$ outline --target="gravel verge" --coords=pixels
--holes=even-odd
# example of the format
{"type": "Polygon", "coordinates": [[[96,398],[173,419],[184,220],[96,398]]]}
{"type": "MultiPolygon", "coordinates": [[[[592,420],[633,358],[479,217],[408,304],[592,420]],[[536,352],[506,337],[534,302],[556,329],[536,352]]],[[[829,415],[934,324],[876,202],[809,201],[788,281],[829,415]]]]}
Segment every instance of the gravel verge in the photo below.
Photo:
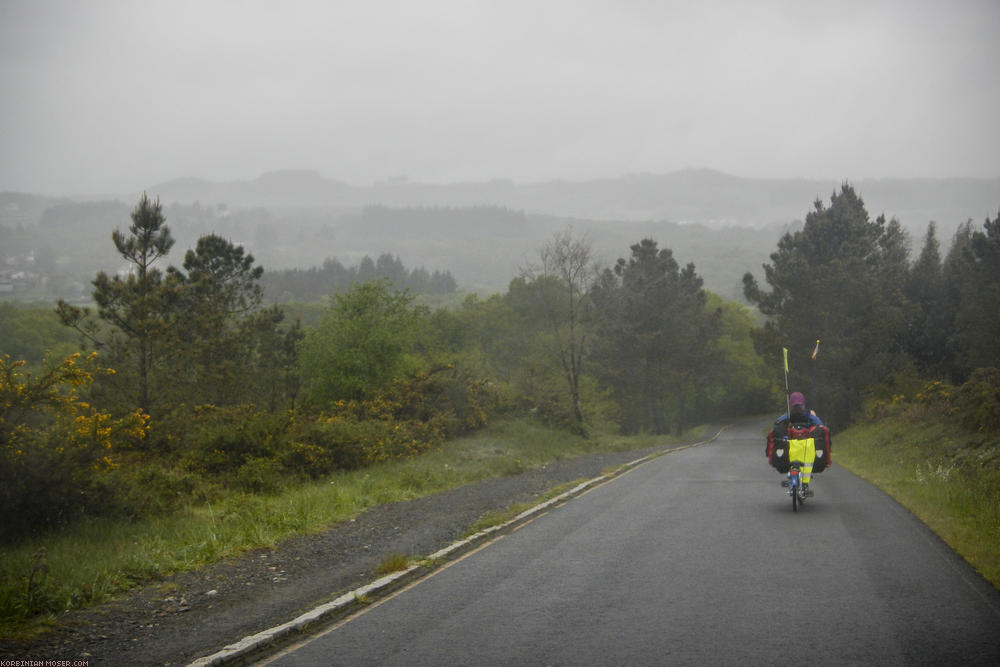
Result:
{"type": "Polygon", "coordinates": [[[250,635],[289,621],[305,612],[376,579],[375,568],[392,552],[422,558],[460,539],[479,518],[534,500],[560,484],[599,476],[606,470],[664,449],[660,447],[634,451],[593,454],[552,463],[511,476],[482,481],[414,500],[375,507],[322,533],[289,539],[273,548],[252,550],[236,558],[153,582],[114,601],[63,615],[54,629],[29,643],[0,642],[0,655],[3,659],[88,661],[90,665],[185,665],[250,635]]]}

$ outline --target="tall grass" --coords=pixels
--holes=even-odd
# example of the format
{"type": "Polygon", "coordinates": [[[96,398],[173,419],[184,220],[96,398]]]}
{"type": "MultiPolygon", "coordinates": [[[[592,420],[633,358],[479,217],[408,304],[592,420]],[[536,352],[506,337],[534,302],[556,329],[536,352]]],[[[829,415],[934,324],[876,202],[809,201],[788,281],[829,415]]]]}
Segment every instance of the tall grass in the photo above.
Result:
{"type": "MultiPolygon", "coordinates": [[[[376,505],[411,499],[492,477],[515,474],[549,462],[599,451],[625,451],[667,444],[677,438],[642,436],[627,437],[597,434],[588,439],[545,427],[528,420],[503,421],[473,434],[446,443],[439,448],[410,460],[396,460],[355,471],[336,473],[320,481],[299,485],[274,494],[231,493],[210,504],[191,505],[172,515],[139,521],[88,520],[61,532],[0,549],[0,636],[30,632],[31,628],[51,621],[56,613],[100,602],[144,582],[210,564],[253,548],[272,546],[291,536],[318,532],[376,505]]],[[[685,435],[697,439],[705,429],[685,435]]]]}
{"type": "Polygon", "coordinates": [[[837,437],[834,447],[834,460],[878,486],[910,510],[995,586],[1000,587],[1000,445],[996,438],[957,429],[947,421],[910,419],[911,413],[851,428],[837,437]]]}

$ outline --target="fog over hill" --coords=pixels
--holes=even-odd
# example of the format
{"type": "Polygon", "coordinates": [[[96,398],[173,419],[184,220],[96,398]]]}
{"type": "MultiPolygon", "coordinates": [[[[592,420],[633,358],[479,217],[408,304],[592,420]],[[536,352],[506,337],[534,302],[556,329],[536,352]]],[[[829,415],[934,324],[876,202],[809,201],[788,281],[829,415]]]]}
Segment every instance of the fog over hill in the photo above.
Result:
{"type": "MultiPolygon", "coordinates": [[[[311,170],[272,171],[249,181],[214,182],[195,178],[176,179],[147,189],[148,196],[159,198],[177,244],[167,261],[178,265],[200,235],[216,233],[245,246],[267,270],[314,267],[333,257],[347,266],[357,265],[365,256],[394,255],[408,268],[452,273],[461,291],[502,292],[523,267],[537,260],[539,250],[557,232],[568,228],[590,240],[603,263],[610,264],[629,253],[629,246],[648,236],[672,251],[680,264],[693,262],[708,288],[729,299],[742,299],[741,275],[748,270],[758,274],[784,232],[799,226],[818,198],[826,204],[842,182],[813,180],[743,178],[709,170],[689,170],[661,175],[646,174],[591,181],[559,181],[525,184],[504,181],[428,184],[399,180],[359,186],[329,179],[311,170]]],[[[37,270],[50,277],[62,271],[83,295],[96,270],[114,269],[119,262],[109,239],[111,230],[129,226],[128,214],[140,192],[94,202],[0,192],[0,259],[9,264],[16,258],[35,257],[37,270]]],[[[956,226],[970,219],[980,225],[1000,209],[1000,179],[890,179],[852,182],[872,216],[896,217],[909,231],[916,252],[930,221],[936,221],[942,252],[947,252],[956,226]]]]}
{"type": "MultiPolygon", "coordinates": [[[[325,178],[315,171],[271,171],[252,181],[214,182],[196,179],[175,180],[149,189],[164,202],[258,208],[276,217],[283,232],[254,248],[257,256],[277,268],[321,263],[324,254],[349,262],[382,252],[395,253],[408,265],[451,271],[465,289],[503,289],[521,267],[537,259],[537,250],[557,232],[571,225],[575,233],[588,236],[603,261],[610,264],[629,253],[629,246],[647,236],[673,251],[679,263],[694,262],[707,287],[730,299],[742,299],[741,275],[748,270],[758,273],[784,232],[799,226],[818,198],[826,204],[845,181],[745,178],[710,170],[687,170],[666,174],[641,174],[591,181],[556,181],[521,184],[506,180],[431,185],[401,179],[363,187],[325,178]]],[[[958,225],[972,219],[977,225],[1000,209],[1000,179],[883,179],[852,182],[872,216],[895,217],[908,229],[916,252],[930,221],[937,222],[937,236],[945,252],[958,225]]]]}
{"type": "Polygon", "coordinates": [[[1000,179],[886,179],[851,181],[745,178],[710,170],[687,170],[664,174],[640,174],[590,181],[555,181],[523,184],[505,180],[443,184],[418,183],[400,179],[362,187],[326,178],[314,171],[290,170],[267,173],[251,181],[216,182],[192,178],[177,179],[151,187],[148,192],[166,203],[226,204],[232,207],[261,207],[271,209],[355,209],[374,204],[399,207],[448,207],[499,206],[529,213],[586,220],[695,222],[715,227],[784,225],[804,218],[816,198],[826,201],[845,182],[850,182],[863,198],[871,216],[895,217],[910,230],[923,230],[931,219],[943,229],[950,229],[969,219],[980,222],[1000,208],[1000,179]]]}

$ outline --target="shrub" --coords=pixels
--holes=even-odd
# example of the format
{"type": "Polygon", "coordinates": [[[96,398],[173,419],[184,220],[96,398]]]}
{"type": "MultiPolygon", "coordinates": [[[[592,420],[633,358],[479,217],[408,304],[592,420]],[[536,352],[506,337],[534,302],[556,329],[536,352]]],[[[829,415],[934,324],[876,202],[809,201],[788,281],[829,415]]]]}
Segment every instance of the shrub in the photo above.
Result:
{"type": "Polygon", "coordinates": [[[106,477],[107,483],[115,486],[123,510],[133,517],[152,517],[170,513],[193,501],[203,501],[216,496],[218,488],[208,480],[186,469],[159,461],[148,462],[137,457],[131,460],[126,456],[119,467],[106,477]]]}
{"type": "Polygon", "coordinates": [[[502,411],[503,399],[497,387],[488,381],[466,377],[453,366],[447,365],[416,373],[397,380],[390,384],[372,400],[339,404],[342,409],[363,419],[387,420],[433,424],[434,428],[440,430],[443,437],[453,437],[486,426],[490,414],[502,411]]]}
{"type": "Polygon", "coordinates": [[[966,383],[961,386],[952,399],[952,405],[958,419],[963,426],[971,431],[996,431],[1000,426],[1000,368],[979,368],[974,371],[966,383]]]}
{"type": "Polygon", "coordinates": [[[235,480],[236,486],[247,493],[272,493],[281,489],[284,484],[284,468],[281,462],[272,458],[251,457],[236,471],[235,480]]]}
{"type": "Polygon", "coordinates": [[[442,441],[440,431],[431,423],[426,424],[418,421],[400,422],[388,419],[362,419],[346,410],[338,414],[318,419],[301,430],[296,436],[285,457],[286,466],[296,471],[314,478],[338,470],[353,470],[367,465],[392,459],[410,457],[423,452],[442,441]]]}
{"type": "Polygon", "coordinates": [[[417,373],[395,381],[373,398],[357,401],[341,401],[333,405],[329,413],[298,424],[283,455],[284,466],[300,475],[315,478],[337,470],[350,470],[393,459],[416,456],[452,437],[485,425],[490,411],[498,410],[502,402],[498,391],[490,383],[465,379],[450,366],[444,366],[425,372],[417,373]]]}
{"type": "Polygon", "coordinates": [[[316,478],[337,470],[351,470],[359,468],[367,462],[363,445],[362,428],[357,422],[335,418],[316,419],[300,428],[285,456],[286,466],[301,474],[316,478]]]}
{"type": "Polygon", "coordinates": [[[200,473],[216,476],[234,473],[251,459],[278,458],[286,447],[288,433],[293,422],[290,413],[267,413],[258,411],[253,404],[227,407],[201,406],[191,409],[181,446],[185,452],[185,459],[189,468],[200,473]]]}
{"type": "Polygon", "coordinates": [[[93,382],[93,374],[114,372],[98,367],[96,353],[84,359],[75,353],[36,376],[24,370],[24,362],[0,358],[0,504],[3,508],[0,538],[14,539],[66,523],[79,516],[115,513],[121,510],[121,498],[107,478],[117,467],[116,452],[130,448],[147,434],[148,417],[139,411],[117,418],[84,402],[79,396],[79,389],[93,382]]]}

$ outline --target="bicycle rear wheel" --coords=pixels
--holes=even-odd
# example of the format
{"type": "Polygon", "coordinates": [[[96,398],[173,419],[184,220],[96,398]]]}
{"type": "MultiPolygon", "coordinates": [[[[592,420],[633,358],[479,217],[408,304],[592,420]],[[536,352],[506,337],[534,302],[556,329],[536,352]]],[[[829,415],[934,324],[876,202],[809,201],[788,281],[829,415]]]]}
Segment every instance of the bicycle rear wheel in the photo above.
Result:
{"type": "Polygon", "coordinates": [[[799,500],[798,497],[798,485],[791,487],[792,506],[793,512],[797,512],[797,508],[799,500]]]}

